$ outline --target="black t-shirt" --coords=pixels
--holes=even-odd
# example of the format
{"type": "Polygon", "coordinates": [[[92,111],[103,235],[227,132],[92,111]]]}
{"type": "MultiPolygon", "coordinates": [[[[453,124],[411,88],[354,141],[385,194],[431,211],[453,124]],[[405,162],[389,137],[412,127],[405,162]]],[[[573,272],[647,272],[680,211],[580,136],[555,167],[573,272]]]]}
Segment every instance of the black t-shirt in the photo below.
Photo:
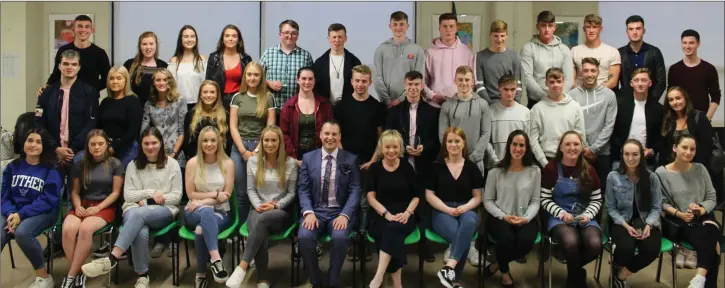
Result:
{"type": "Polygon", "coordinates": [[[92,43],[89,47],[81,49],[78,48],[71,42],[59,48],[56,54],[55,61],[55,66],[52,73],[47,80],[47,84],[53,83],[59,81],[61,74],[58,65],[60,62],[62,53],[67,50],[74,50],[78,52],[80,57],[79,61],[80,69],[78,72],[78,78],[84,82],[94,87],[99,91],[106,88],[107,75],[111,67],[110,62],[105,50],[92,43]]]}
{"type": "Polygon", "coordinates": [[[397,169],[391,172],[385,169],[381,161],[376,162],[371,165],[367,183],[367,192],[375,192],[375,199],[387,208],[390,213],[395,214],[405,211],[411,200],[416,197],[420,197],[420,190],[417,184],[415,172],[413,168],[407,161],[401,160],[397,169]]]}
{"type": "Polygon", "coordinates": [[[139,99],[135,96],[126,96],[117,100],[110,97],[107,97],[101,102],[98,115],[97,128],[103,130],[113,142],[111,146],[113,147],[116,153],[125,152],[128,147],[137,139],[140,132],[142,110],[139,99]]]}
{"type": "Polygon", "coordinates": [[[386,106],[374,98],[370,96],[364,101],[357,101],[352,95],[341,99],[334,111],[334,118],[340,123],[341,129],[341,141],[344,149],[356,155],[361,163],[368,162],[371,158],[377,146],[377,129],[384,126],[386,114],[386,106]]]}
{"type": "Polygon", "coordinates": [[[468,202],[473,196],[473,189],[482,189],[484,186],[484,181],[481,170],[471,161],[466,159],[463,167],[458,179],[454,179],[445,161],[435,161],[431,166],[426,189],[435,192],[436,196],[444,202],[468,202]]]}

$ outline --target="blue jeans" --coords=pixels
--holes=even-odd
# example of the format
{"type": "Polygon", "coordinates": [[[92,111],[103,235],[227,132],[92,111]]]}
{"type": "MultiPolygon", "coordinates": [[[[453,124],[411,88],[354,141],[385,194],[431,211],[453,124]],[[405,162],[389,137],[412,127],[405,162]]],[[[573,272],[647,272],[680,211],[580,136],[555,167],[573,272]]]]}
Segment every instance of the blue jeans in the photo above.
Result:
{"type": "MultiPolygon", "coordinates": [[[[37,270],[44,268],[45,264],[43,256],[43,248],[36,238],[42,231],[55,223],[58,218],[58,210],[54,210],[46,214],[41,214],[21,220],[15,231],[14,237],[19,247],[31,263],[34,269],[37,270]]],[[[0,252],[9,242],[9,238],[7,232],[4,228],[6,225],[6,218],[0,215],[0,239],[0,252]]]]}
{"type": "MultiPolygon", "coordinates": [[[[235,173],[235,186],[237,201],[239,208],[240,223],[245,223],[249,214],[251,203],[247,194],[247,184],[246,161],[244,161],[236,145],[232,145],[232,148],[230,157],[234,163],[235,173]]],[[[257,147],[259,143],[259,139],[243,139],[242,142],[245,148],[249,151],[254,151],[257,147]]]]}
{"type": "Polygon", "coordinates": [[[173,218],[170,210],[164,206],[154,205],[148,205],[139,207],[131,208],[124,213],[123,218],[123,227],[114,246],[119,248],[125,252],[132,246],[132,259],[135,270],[139,275],[148,272],[149,248],[148,250],[149,230],[157,230],[163,228],[172,222],[173,218]]]}
{"type": "MultiPolygon", "coordinates": [[[[136,158],[138,151],[138,145],[137,141],[133,141],[131,145],[126,151],[115,151],[114,157],[119,159],[122,163],[125,170],[128,164],[136,158]]],[[[82,158],[85,153],[85,150],[82,150],[75,154],[73,159],[73,163],[78,163],[82,158]]]]}
{"type": "Polygon", "coordinates": [[[196,209],[192,212],[185,211],[184,217],[185,225],[189,230],[194,231],[195,237],[195,247],[197,262],[197,273],[206,273],[206,264],[210,262],[210,251],[218,250],[218,239],[219,231],[228,227],[232,224],[233,216],[229,213],[214,210],[213,207],[205,206],[196,209]],[[201,234],[196,231],[198,226],[201,228],[201,234]]]}
{"type": "MultiPolygon", "coordinates": [[[[451,254],[451,258],[457,260],[458,263],[455,268],[456,276],[456,280],[460,279],[471,244],[471,242],[479,224],[479,218],[475,211],[468,211],[458,217],[454,217],[436,209],[433,209],[432,222],[432,228],[434,232],[438,234],[450,243],[451,254]]],[[[448,202],[443,203],[451,207],[457,207],[465,203],[448,202]]]]}

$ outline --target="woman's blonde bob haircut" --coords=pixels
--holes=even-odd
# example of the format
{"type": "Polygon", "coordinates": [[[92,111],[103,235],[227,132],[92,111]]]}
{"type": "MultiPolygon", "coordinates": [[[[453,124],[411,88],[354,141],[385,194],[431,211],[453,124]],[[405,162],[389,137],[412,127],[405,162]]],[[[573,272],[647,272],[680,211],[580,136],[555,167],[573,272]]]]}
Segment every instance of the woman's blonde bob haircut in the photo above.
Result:
{"type": "Polygon", "coordinates": [[[397,156],[402,157],[403,156],[404,146],[403,148],[404,143],[401,135],[398,131],[394,130],[385,130],[381,135],[378,141],[376,152],[384,159],[383,151],[383,147],[387,144],[392,143],[396,143],[400,146],[399,152],[397,156]]]}

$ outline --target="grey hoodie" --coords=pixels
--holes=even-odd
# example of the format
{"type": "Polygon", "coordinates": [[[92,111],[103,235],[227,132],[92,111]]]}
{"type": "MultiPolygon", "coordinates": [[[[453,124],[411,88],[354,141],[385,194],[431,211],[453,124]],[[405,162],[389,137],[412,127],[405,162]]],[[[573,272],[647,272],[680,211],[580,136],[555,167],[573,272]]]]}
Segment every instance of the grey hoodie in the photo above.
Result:
{"type": "Polygon", "coordinates": [[[528,98],[538,102],[547,97],[548,93],[548,89],[545,84],[545,74],[548,69],[552,67],[558,67],[562,69],[565,78],[564,85],[564,93],[568,92],[573,85],[575,77],[570,49],[564,44],[558,36],[554,36],[554,38],[549,44],[545,44],[540,41],[538,35],[534,35],[530,42],[525,43],[520,52],[521,65],[523,81],[526,88],[528,98]]]}
{"type": "Polygon", "coordinates": [[[584,117],[579,105],[570,95],[566,94],[563,100],[556,102],[547,96],[531,108],[531,120],[530,135],[532,151],[537,161],[544,167],[548,164],[547,157],[551,158],[555,157],[557,151],[560,138],[567,131],[574,130],[583,136],[583,148],[588,147],[586,138],[584,117]]]}
{"type": "Polygon", "coordinates": [[[379,100],[386,104],[395,99],[404,100],[404,74],[410,71],[415,70],[425,75],[425,51],[411,40],[407,38],[401,43],[397,44],[390,38],[377,47],[374,54],[374,88],[379,100]]]}
{"type": "Polygon", "coordinates": [[[443,142],[443,134],[448,127],[454,126],[464,130],[467,141],[468,158],[472,161],[479,164],[484,157],[489,144],[491,129],[491,117],[487,101],[474,93],[471,99],[465,100],[460,100],[457,93],[456,95],[442,104],[439,119],[439,141],[443,142]]]}
{"type": "Polygon", "coordinates": [[[584,117],[586,138],[590,145],[591,151],[596,155],[610,155],[610,140],[613,130],[617,113],[617,102],[615,93],[611,90],[601,85],[593,89],[589,89],[579,86],[569,92],[570,96],[580,104],[584,117]]]}

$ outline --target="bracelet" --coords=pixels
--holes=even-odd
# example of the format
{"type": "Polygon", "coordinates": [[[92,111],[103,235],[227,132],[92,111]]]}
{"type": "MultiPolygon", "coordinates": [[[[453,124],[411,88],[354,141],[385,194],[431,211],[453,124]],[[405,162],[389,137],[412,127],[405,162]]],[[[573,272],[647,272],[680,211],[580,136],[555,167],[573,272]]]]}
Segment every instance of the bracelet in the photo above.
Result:
{"type": "Polygon", "coordinates": [[[674,216],[677,217],[678,217],[677,214],[679,211],[675,211],[674,216]]]}
{"type": "Polygon", "coordinates": [[[412,211],[406,209],[405,212],[407,212],[411,215],[414,215],[414,212],[410,212],[412,211]]]}
{"type": "Polygon", "coordinates": [[[381,214],[382,217],[386,217],[384,216],[389,213],[389,212],[390,211],[386,210],[381,214]]]}

